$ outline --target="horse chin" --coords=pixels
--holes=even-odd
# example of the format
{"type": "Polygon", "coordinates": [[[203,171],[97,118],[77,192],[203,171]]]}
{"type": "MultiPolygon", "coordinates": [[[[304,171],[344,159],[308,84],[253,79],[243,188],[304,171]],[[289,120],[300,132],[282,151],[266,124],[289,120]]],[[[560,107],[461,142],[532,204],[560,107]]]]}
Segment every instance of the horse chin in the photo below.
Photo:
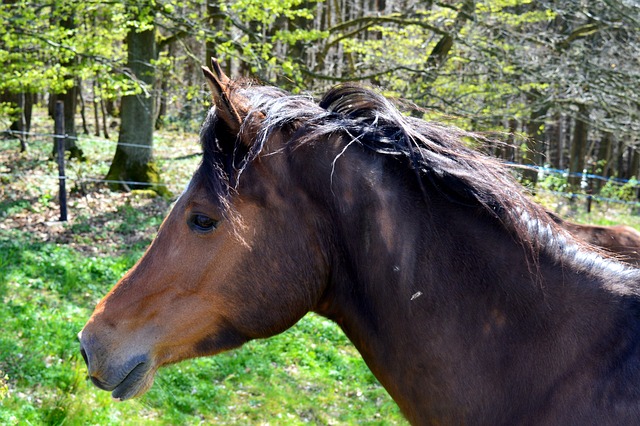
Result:
{"type": "Polygon", "coordinates": [[[146,392],[153,384],[156,369],[152,367],[149,363],[140,363],[133,368],[120,384],[115,387],[112,392],[112,398],[117,401],[122,401],[140,396],[146,392]]]}

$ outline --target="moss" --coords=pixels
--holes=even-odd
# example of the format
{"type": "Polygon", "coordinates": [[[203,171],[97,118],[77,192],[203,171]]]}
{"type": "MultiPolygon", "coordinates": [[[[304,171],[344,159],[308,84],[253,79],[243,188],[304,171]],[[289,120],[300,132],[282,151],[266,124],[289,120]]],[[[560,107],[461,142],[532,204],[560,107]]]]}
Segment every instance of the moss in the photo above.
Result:
{"type": "Polygon", "coordinates": [[[139,199],[150,199],[154,198],[158,196],[158,194],[156,191],[147,189],[135,189],[131,191],[132,195],[139,199]]]}
{"type": "Polygon", "coordinates": [[[105,180],[116,181],[109,183],[109,188],[114,191],[130,191],[135,190],[152,191],[161,196],[166,197],[171,196],[171,193],[166,186],[162,184],[158,167],[153,160],[141,162],[128,161],[127,155],[122,151],[117,151],[105,180]]]}

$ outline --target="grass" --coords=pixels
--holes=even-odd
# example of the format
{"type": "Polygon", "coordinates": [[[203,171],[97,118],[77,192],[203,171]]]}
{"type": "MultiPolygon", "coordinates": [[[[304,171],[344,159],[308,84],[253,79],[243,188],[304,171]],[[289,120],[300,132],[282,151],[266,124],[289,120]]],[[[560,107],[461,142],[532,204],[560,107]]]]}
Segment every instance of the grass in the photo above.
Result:
{"type": "MultiPolygon", "coordinates": [[[[362,424],[383,425],[406,424],[395,404],[370,372],[353,346],[335,324],[315,315],[308,315],[288,331],[271,339],[250,342],[238,350],[212,357],[191,360],[161,369],[151,390],[141,398],[121,403],[111,400],[109,393],[99,390],[88,381],[76,337],[98,301],[143,253],[170,207],[170,200],[148,198],[146,193],[122,194],[108,192],[99,184],[70,180],[69,208],[70,222],[63,224],[58,221],[56,166],[49,159],[49,140],[33,141],[28,154],[18,154],[16,142],[0,141],[0,266],[0,323],[4,329],[0,336],[0,425],[120,425],[271,424],[286,425],[315,424],[362,424]]],[[[197,164],[199,148],[194,134],[160,134],[156,140],[157,158],[171,191],[176,195],[184,188],[197,164]]],[[[80,144],[91,161],[83,164],[72,160],[67,167],[68,175],[75,179],[105,176],[115,145],[80,139],[80,144]]]]}
{"type": "Polygon", "coordinates": [[[557,196],[541,195],[537,195],[534,200],[543,205],[549,210],[558,214],[563,218],[577,223],[608,226],[620,224],[628,225],[640,230],[640,216],[634,207],[626,207],[622,204],[594,201],[592,203],[590,212],[587,211],[586,199],[577,201],[557,196]]]}

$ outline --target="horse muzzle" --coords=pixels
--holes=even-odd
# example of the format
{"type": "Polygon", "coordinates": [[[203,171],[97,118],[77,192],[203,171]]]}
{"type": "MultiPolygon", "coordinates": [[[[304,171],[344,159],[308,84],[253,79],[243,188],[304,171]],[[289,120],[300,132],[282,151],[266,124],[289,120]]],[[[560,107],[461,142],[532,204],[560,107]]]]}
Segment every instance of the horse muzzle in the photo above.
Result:
{"type": "Polygon", "coordinates": [[[80,342],[80,351],[87,366],[89,377],[94,385],[103,390],[111,391],[114,399],[122,401],[141,395],[153,384],[153,380],[156,369],[147,354],[139,354],[131,355],[108,350],[94,337],[83,331],[77,335],[80,342]]]}

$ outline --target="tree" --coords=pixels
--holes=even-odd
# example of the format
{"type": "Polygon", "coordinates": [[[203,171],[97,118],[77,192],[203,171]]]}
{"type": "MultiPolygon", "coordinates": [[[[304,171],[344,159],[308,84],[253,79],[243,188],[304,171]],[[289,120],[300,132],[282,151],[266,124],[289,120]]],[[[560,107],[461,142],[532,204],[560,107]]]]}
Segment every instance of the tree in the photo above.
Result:
{"type": "MultiPolygon", "coordinates": [[[[636,58],[640,56],[640,5],[626,0],[566,1],[492,0],[417,1],[395,0],[212,0],[97,2],[52,1],[34,4],[21,0],[3,0],[0,10],[0,92],[11,95],[37,92],[70,93],[79,81],[95,82],[96,94],[101,100],[123,95],[120,140],[109,176],[112,180],[158,182],[152,155],[152,131],[147,130],[147,115],[160,91],[158,122],[176,123],[188,128],[201,120],[208,100],[201,87],[199,67],[215,55],[233,76],[244,74],[292,91],[318,92],[337,82],[358,81],[379,86],[385,93],[415,103],[413,114],[450,123],[472,130],[501,132],[509,147],[494,145],[489,150],[503,158],[535,165],[551,164],[564,168],[605,164],[606,171],[614,176],[626,164],[625,170],[635,168],[634,150],[640,143],[640,75],[636,58]],[[584,159],[568,158],[572,142],[586,139],[583,148],[572,151],[584,159]],[[135,50],[136,39],[152,49],[135,50]],[[584,132],[584,138],[566,138],[584,132]]],[[[530,172],[526,178],[534,182],[538,173],[530,172]]]]}
{"type": "Polygon", "coordinates": [[[105,179],[112,181],[111,187],[117,189],[150,188],[160,193],[167,193],[166,187],[159,185],[160,178],[157,167],[153,159],[154,107],[155,103],[153,90],[155,81],[155,68],[153,63],[157,58],[156,33],[153,4],[149,2],[137,7],[130,7],[131,19],[126,40],[128,53],[126,67],[130,76],[137,84],[133,91],[122,97],[121,110],[121,122],[118,143],[113,161],[105,179]]]}
{"type": "MultiPolygon", "coordinates": [[[[35,4],[24,0],[4,0],[0,6],[0,90],[5,101],[9,99],[26,131],[29,124],[29,109],[35,94],[49,93],[65,100],[66,129],[69,134],[75,135],[74,115],[79,81],[86,79],[100,80],[104,89],[103,95],[112,90],[115,80],[113,70],[119,68],[119,41],[122,33],[120,29],[122,6],[115,3],[78,2],[73,0],[43,1],[35,4]],[[25,100],[22,103],[11,99],[25,100]]],[[[66,149],[74,156],[82,156],[75,139],[67,139],[66,149]]]]}

